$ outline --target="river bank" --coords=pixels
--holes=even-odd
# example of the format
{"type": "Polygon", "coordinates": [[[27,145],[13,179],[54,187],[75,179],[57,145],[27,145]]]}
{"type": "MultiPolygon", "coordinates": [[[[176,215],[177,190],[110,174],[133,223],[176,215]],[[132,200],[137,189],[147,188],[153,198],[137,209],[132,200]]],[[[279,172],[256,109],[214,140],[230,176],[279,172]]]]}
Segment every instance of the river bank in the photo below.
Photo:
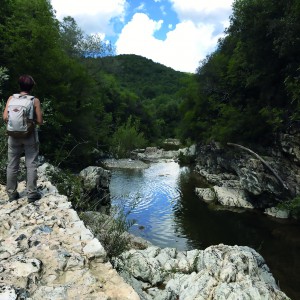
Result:
{"type": "MultiPolygon", "coordinates": [[[[108,261],[104,249],[95,234],[91,223],[87,228],[72,208],[66,197],[58,194],[56,188],[48,181],[41,168],[39,174],[39,185],[43,195],[42,199],[34,203],[29,204],[24,194],[24,182],[19,185],[22,198],[17,201],[9,203],[2,189],[1,200],[1,263],[2,267],[1,295],[9,295],[13,300],[21,296],[25,299],[149,299],[173,300],[181,296],[181,299],[195,299],[200,296],[205,298],[209,293],[212,300],[221,295],[230,296],[233,285],[237,296],[243,289],[251,291],[251,296],[267,297],[269,299],[289,299],[278,287],[275,280],[263,259],[255,250],[248,248],[221,245],[202,250],[179,251],[175,248],[168,248],[148,247],[144,250],[129,250],[113,260],[113,265],[108,261]],[[203,292],[197,288],[200,282],[205,283],[206,279],[217,284],[209,285],[203,292]],[[216,252],[219,264],[216,273],[212,273],[215,265],[213,258],[216,252]],[[232,269],[223,269],[233,256],[232,269]],[[117,270],[130,285],[126,284],[116,271],[117,270]],[[188,284],[189,289],[185,289],[181,279],[188,284]],[[131,279],[123,274],[136,274],[131,279]],[[226,277],[216,278],[220,272],[226,277]],[[188,294],[189,290],[193,291],[193,298],[188,294]],[[247,261],[240,265],[240,260],[244,261],[247,257],[247,261]],[[242,272],[234,273],[236,268],[242,272]],[[143,278],[142,282],[138,283],[139,278],[143,278]],[[142,256],[146,261],[139,260],[142,256]],[[209,280],[208,274],[213,275],[209,280]]],[[[89,172],[82,172],[88,175],[88,183],[100,183],[101,178],[91,176],[96,173],[97,167],[88,167],[89,172]]],[[[164,178],[168,179],[169,174],[162,174],[164,178]]],[[[102,171],[97,174],[104,174],[108,172],[102,171]]],[[[107,176],[103,180],[107,185],[107,176]]]]}
{"type": "MultiPolygon", "coordinates": [[[[152,162],[148,169],[142,170],[118,169],[112,170],[112,176],[110,188],[113,205],[125,204],[125,212],[130,211],[129,219],[136,219],[136,224],[130,228],[130,232],[148,240],[154,245],[162,250],[166,248],[176,249],[176,253],[191,251],[196,249],[204,251],[212,245],[233,245],[248,246],[262,255],[274,276],[284,292],[295,300],[299,294],[299,281],[297,275],[299,266],[297,253],[299,246],[299,230],[290,225],[288,220],[274,219],[269,217],[254,209],[249,210],[239,209],[238,213],[227,209],[223,206],[214,208],[197,198],[194,192],[194,187],[202,183],[199,175],[186,166],[181,166],[173,161],[152,162]],[[138,195],[138,201],[132,210],[131,203],[136,201],[138,195]]],[[[137,255],[147,256],[143,251],[137,255]]],[[[150,291],[154,287],[149,284],[150,291]]]]}
{"type": "Polygon", "coordinates": [[[80,219],[77,213],[72,207],[66,196],[60,195],[55,187],[48,180],[44,173],[44,169],[42,165],[39,169],[39,176],[38,185],[43,195],[41,199],[33,203],[28,203],[25,193],[25,182],[20,183],[18,188],[22,198],[16,201],[9,202],[3,186],[0,186],[0,269],[0,299],[11,300],[23,299],[40,300],[60,300],[67,299],[90,300],[94,299],[101,300],[116,299],[138,300],[140,296],[121,278],[108,260],[105,249],[80,219]]]}

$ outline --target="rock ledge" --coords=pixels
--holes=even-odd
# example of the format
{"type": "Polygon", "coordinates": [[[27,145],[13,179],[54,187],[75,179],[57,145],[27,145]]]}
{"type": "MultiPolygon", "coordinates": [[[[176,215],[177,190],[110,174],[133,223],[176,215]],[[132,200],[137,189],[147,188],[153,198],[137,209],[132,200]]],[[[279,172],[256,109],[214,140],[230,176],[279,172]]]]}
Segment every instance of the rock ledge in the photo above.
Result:
{"type": "Polygon", "coordinates": [[[56,189],[40,171],[46,168],[42,166],[39,169],[39,185],[43,193],[42,199],[33,203],[28,203],[27,197],[24,197],[25,183],[20,183],[18,189],[22,196],[18,201],[8,202],[4,187],[0,186],[0,278],[0,299],[28,299],[37,300],[88,299],[106,300],[110,299],[123,300],[136,300],[140,298],[136,293],[118,274],[107,259],[105,249],[80,219],[76,211],[71,208],[71,204],[65,196],[59,195],[56,189]]]}

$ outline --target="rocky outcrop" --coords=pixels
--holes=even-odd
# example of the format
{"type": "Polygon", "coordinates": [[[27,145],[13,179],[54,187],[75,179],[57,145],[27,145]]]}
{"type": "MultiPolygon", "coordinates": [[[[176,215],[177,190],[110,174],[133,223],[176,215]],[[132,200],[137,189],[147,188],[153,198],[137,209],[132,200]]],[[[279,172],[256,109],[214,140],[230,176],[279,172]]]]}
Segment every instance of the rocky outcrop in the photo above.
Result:
{"type": "Polygon", "coordinates": [[[177,157],[178,153],[179,152],[175,150],[173,151],[166,151],[166,150],[155,147],[148,147],[145,149],[141,149],[137,152],[133,151],[132,153],[133,157],[135,157],[138,159],[151,162],[156,161],[162,159],[174,159],[177,157]]]}
{"type": "Polygon", "coordinates": [[[90,166],[80,171],[79,175],[81,179],[82,187],[82,198],[90,200],[87,206],[88,208],[92,207],[96,211],[100,210],[104,207],[110,204],[110,197],[109,186],[111,178],[111,172],[100,167],[96,166],[90,166]]]}
{"type": "Polygon", "coordinates": [[[299,129],[290,129],[290,131],[285,133],[281,133],[279,137],[279,145],[280,151],[287,155],[298,165],[299,165],[300,161],[300,134],[299,129]]]}
{"type": "Polygon", "coordinates": [[[174,300],[178,299],[183,300],[203,299],[207,300],[220,299],[274,299],[278,300],[289,299],[278,287],[263,258],[254,250],[248,247],[236,246],[228,246],[220,244],[216,246],[212,246],[204,250],[178,251],[174,248],[168,248],[162,249],[155,247],[151,247],[144,250],[132,250],[124,253],[114,260],[114,264],[125,280],[133,286],[143,300],[174,300]]]}
{"type": "MultiPolygon", "coordinates": [[[[0,299],[61,300],[69,299],[130,300],[142,299],[146,300],[241,299],[289,299],[280,290],[262,257],[251,248],[225,245],[212,246],[204,250],[178,251],[173,248],[161,249],[129,237],[132,242],[131,246],[138,249],[129,250],[114,258],[113,265],[108,261],[107,254],[99,240],[104,228],[97,228],[99,218],[103,218],[103,214],[92,212],[84,213],[85,224],[79,217],[66,197],[61,195],[48,179],[46,169],[52,166],[45,164],[38,168],[39,176],[38,186],[44,197],[33,203],[29,203],[25,193],[25,182],[20,183],[18,187],[21,199],[9,203],[3,186],[0,187],[0,299]],[[119,271],[122,277],[116,272],[119,271]]],[[[92,167],[83,171],[81,175],[86,178],[86,188],[91,189],[108,185],[108,177],[97,168],[92,167]]],[[[106,224],[114,221],[107,219],[106,224]]]]}
{"type": "MultiPolygon", "coordinates": [[[[250,208],[269,208],[278,204],[278,202],[294,197],[300,193],[300,164],[296,163],[299,146],[292,147],[291,140],[285,136],[281,138],[285,141],[275,149],[264,149],[266,155],[263,156],[263,161],[243,150],[226,146],[222,146],[216,143],[212,143],[208,145],[200,145],[197,150],[197,156],[196,171],[206,179],[215,196],[214,199],[221,204],[228,206],[232,206],[250,208]],[[288,158],[285,153],[291,153],[288,158]],[[283,181],[278,181],[279,177],[283,181]],[[267,163],[269,168],[265,167],[267,163]]],[[[203,191],[196,193],[202,198],[203,191]]]]}
{"type": "Polygon", "coordinates": [[[118,274],[107,259],[106,252],[99,241],[80,219],[76,211],[72,209],[71,204],[65,196],[59,195],[58,191],[48,180],[44,172],[46,165],[39,167],[39,188],[43,195],[41,199],[33,203],[29,203],[25,194],[25,182],[20,183],[18,187],[21,197],[18,201],[9,202],[2,186],[0,186],[0,268],[0,299],[60,300],[65,299],[120,299],[140,299],[136,293],[118,274]]]}
{"type": "Polygon", "coordinates": [[[149,165],[142,161],[137,159],[104,159],[106,160],[102,160],[101,163],[105,168],[112,169],[118,168],[121,169],[145,169],[149,167],[149,165]]]}
{"type": "Polygon", "coordinates": [[[177,150],[165,150],[160,148],[154,147],[148,147],[145,149],[139,149],[132,151],[131,155],[134,159],[138,159],[144,161],[151,162],[155,162],[159,160],[171,159],[176,160],[177,160],[180,155],[187,156],[194,156],[196,152],[196,148],[194,144],[192,146],[185,148],[184,148],[177,150]]]}

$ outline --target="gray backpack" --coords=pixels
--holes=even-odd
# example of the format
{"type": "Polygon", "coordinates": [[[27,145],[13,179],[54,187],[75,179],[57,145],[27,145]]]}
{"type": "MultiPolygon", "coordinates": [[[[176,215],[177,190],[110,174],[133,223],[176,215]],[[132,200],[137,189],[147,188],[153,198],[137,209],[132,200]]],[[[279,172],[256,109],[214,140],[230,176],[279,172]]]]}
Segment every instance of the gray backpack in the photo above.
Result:
{"type": "Polygon", "coordinates": [[[34,96],[17,94],[14,94],[9,102],[8,109],[8,117],[7,130],[7,134],[15,138],[25,138],[31,135],[34,130],[35,126],[34,119],[35,115],[34,104],[34,96]]]}

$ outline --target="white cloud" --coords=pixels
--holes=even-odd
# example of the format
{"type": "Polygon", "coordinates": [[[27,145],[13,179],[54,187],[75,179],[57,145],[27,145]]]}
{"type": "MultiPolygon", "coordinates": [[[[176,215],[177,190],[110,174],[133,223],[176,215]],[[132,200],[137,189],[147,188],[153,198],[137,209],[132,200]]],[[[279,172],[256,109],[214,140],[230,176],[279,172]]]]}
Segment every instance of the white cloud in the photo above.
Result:
{"type": "Polygon", "coordinates": [[[112,19],[117,18],[122,21],[124,17],[125,11],[127,5],[126,0],[86,0],[82,1],[76,0],[51,0],[51,3],[56,12],[57,19],[61,19],[65,16],[70,16],[74,17],[80,27],[84,29],[85,32],[90,33],[94,33],[99,32],[109,34],[113,34],[110,22],[112,19]]]}
{"type": "Polygon", "coordinates": [[[144,11],[145,9],[145,3],[142,3],[134,10],[139,11],[144,11]]]}
{"type": "Polygon", "coordinates": [[[125,25],[121,33],[119,38],[116,43],[116,46],[118,54],[135,54],[150,58],[152,58],[154,54],[158,52],[162,45],[162,41],[158,40],[153,36],[154,32],[160,28],[162,22],[152,21],[146,14],[140,13],[136,13],[133,17],[131,21],[125,25]]]}
{"type": "Polygon", "coordinates": [[[58,19],[62,19],[65,15],[74,17],[80,27],[87,33],[96,33],[100,34],[105,38],[115,38],[114,27],[122,30],[116,43],[116,49],[119,54],[135,54],[147,57],[178,70],[192,72],[198,67],[200,61],[209,53],[213,51],[217,43],[218,38],[222,35],[225,28],[229,23],[228,18],[231,12],[231,7],[233,0],[164,0],[170,2],[179,19],[179,24],[172,24],[168,17],[167,5],[163,4],[162,0],[152,0],[161,3],[160,8],[162,12],[169,32],[165,33],[167,38],[163,41],[155,38],[155,33],[160,30],[164,21],[155,21],[141,11],[133,16],[130,22],[124,25],[125,15],[129,16],[136,9],[144,10],[145,0],[135,0],[136,7],[128,0],[51,0],[52,5],[57,12],[58,19]]]}
{"type": "MultiPolygon", "coordinates": [[[[233,0],[169,0],[180,21],[175,28],[170,24],[168,26],[169,30],[164,41],[155,38],[154,34],[160,27],[160,23],[150,19],[149,17],[143,14],[135,15],[132,19],[123,29],[116,44],[118,54],[135,54],[150,58],[155,61],[171,67],[176,70],[191,72],[195,72],[199,62],[215,49],[218,39],[223,36],[225,27],[229,24],[228,18],[231,12],[231,7],[233,0]]],[[[158,0],[153,0],[156,2],[161,2],[158,0]]]]}
{"type": "Polygon", "coordinates": [[[230,10],[233,2],[233,0],[179,0],[168,0],[172,3],[175,10],[181,17],[187,17],[191,12],[195,12],[199,14],[210,14],[220,10],[230,10]]]}
{"type": "Polygon", "coordinates": [[[213,51],[219,36],[213,36],[214,26],[201,24],[197,25],[190,21],[185,21],[176,25],[175,29],[167,33],[167,37],[164,41],[154,38],[155,31],[159,30],[163,21],[156,21],[152,20],[146,15],[138,12],[127,25],[125,25],[116,44],[118,54],[137,54],[151,59],[177,70],[188,72],[195,72],[200,60],[204,59],[206,54],[213,51]]]}
{"type": "Polygon", "coordinates": [[[203,23],[212,23],[216,24],[217,23],[221,25],[227,20],[232,10],[231,5],[232,7],[233,0],[169,0],[172,4],[173,9],[177,14],[180,21],[190,20],[196,23],[202,22],[203,23]]]}

